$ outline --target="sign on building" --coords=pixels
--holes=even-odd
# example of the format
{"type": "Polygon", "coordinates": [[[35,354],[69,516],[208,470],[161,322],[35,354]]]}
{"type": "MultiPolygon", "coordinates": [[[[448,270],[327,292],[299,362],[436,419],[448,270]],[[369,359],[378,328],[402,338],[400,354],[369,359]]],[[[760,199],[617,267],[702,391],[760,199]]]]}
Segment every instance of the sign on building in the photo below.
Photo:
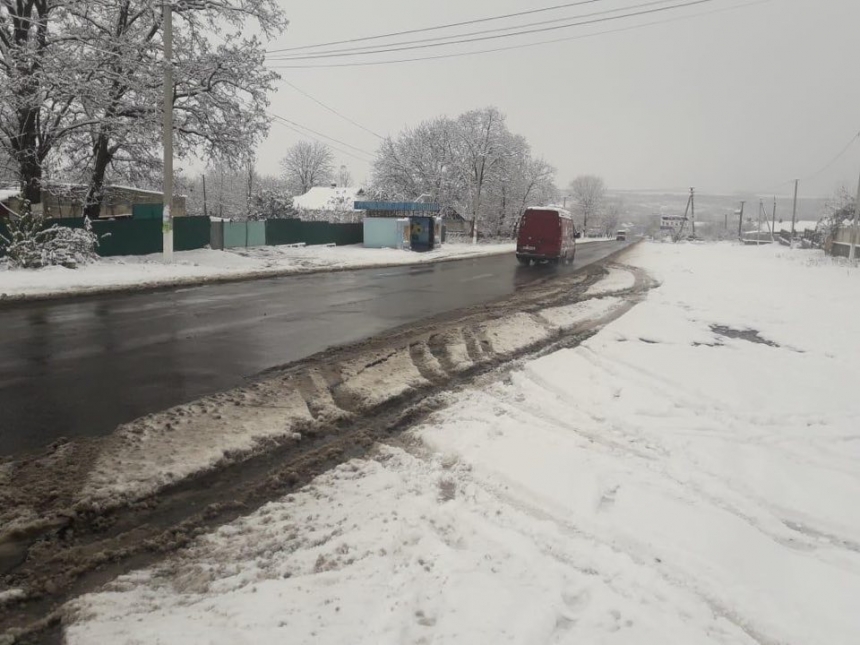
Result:
{"type": "Polygon", "coordinates": [[[688,220],[688,217],[679,216],[661,216],[661,230],[680,231],[688,220]]]}

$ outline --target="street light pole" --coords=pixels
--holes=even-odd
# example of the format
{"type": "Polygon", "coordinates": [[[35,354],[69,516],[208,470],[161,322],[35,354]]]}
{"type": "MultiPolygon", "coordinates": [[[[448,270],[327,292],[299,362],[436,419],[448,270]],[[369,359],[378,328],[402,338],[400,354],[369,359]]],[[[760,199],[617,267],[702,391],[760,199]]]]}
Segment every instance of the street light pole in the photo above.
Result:
{"type": "Polygon", "coordinates": [[[164,70],[163,139],[164,154],[163,203],[162,223],[163,241],[163,259],[165,263],[173,263],[173,225],[171,208],[173,199],[173,80],[172,57],[172,11],[171,0],[165,0],[163,7],[164,70]]]}

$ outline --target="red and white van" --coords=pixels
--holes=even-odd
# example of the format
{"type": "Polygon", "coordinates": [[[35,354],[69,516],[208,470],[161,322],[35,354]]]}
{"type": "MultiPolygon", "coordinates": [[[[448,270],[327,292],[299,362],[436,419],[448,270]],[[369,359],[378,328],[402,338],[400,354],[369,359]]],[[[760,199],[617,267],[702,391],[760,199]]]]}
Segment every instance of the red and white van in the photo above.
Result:
{"type": "Polygon", "coordinates": [[[565,262],[569,264],[574,261],[576,240],[579,236],[575,229],[573,219],[568,211],[552,207],[532,207],[525,210],[519,223],[516,255],[519,262],[525,266],[533,261],[555,264],[565,262]]]}

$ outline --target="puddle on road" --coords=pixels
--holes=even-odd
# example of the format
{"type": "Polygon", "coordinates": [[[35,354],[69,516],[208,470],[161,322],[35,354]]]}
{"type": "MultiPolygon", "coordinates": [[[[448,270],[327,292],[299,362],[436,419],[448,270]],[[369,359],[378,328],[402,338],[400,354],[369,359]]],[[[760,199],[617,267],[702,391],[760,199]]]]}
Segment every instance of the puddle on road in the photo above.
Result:
{"type": "Polygon", "coordinates": [[[779,344],[761,337],[760,332],[754,329],[736,329],[731,327],[720,325],[711,325],[711,329],[715,334],[730,338],[745,340],[749,342],[766,345],[772,347],[780,347],[779,344]]]}

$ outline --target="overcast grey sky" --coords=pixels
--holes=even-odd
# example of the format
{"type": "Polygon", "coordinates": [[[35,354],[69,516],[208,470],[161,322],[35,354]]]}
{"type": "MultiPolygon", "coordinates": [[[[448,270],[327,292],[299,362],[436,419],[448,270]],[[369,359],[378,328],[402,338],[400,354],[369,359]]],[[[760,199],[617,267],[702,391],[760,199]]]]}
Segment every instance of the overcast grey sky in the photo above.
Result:
{"type": "MultiPolygon", "coordinates": [[[[790,193],[789,179],[807,177],[824,167],[860,129],[860,96],[856,48],[860,26],[860,0],[712,0],[693,7],[636,18],[493,41],[367,57],[271,65],[387,60],[476,50],[586,34],[686,16],[694,17],[630,30],[504,52],[400,64],[338,68],[278,69],[285,79],[379,135],[395,134],[404,127],[442,114],[453,115],[492,103],[507,114],[510,129],[526,136],[535,151],[557,167],[559,186],[581,172],[603,175],[610,187],[629,189],[681,189],[692,185],[704,192],[790,193]]],[[[565,0],[364,0],[360,1],[282,0],[292,25],[271,48],[300,46],[430,26],[561,4],[565,0]]],[[[272,101],[271,111],[372,154],[379,142],[375,137],[335,116],[283,83],[272,101]]],[[[841,183],[855,187],[860,166],[860,142],[856,142],[840,160],[801,187],[802,195],[830,195],[841,183]]],[[[460,28],[469,31],[584,14],[641,4],[647,0],[598,0],[585,6],[460,28]]],[[[302,137],[276,123],[259,154],[259,172],[275,173],[284,150],[302,137]]],[[[336,152],[358,181],[369,177],[370,162],[336,152]]],[[[452,30],[397,38],[407,40],[457,32],[452,30]]]]}

